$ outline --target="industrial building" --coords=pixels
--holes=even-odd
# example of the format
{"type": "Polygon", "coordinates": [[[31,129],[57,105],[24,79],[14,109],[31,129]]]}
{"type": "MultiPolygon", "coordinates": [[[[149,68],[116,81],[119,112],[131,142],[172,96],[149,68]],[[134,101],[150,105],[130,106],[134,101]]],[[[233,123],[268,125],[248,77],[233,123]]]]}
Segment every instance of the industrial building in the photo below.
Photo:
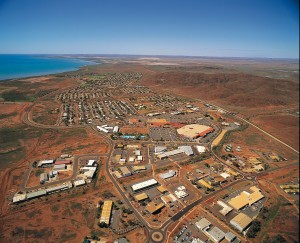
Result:
{"type": "Polygon", "coordinates": [[[167,206],[168,203],[172,203],[178,200],[176,198],[173,194],[168,193],[170,194],[164,195],[162,196],[161,199],[167,206]]]}
{"type": "Polygon", "coordinates": [[[214,187],[212,186],[204,180],[202,179],[200,179],[200,181],[199,179],[197,183],[204,187],[208,189],[212,189],[214,187]]]}
{"type": "Polygon", "coordinates": [[[208,134],[214,131],[214,129],[208,126],[196,124],[191,124],[187,125],[176,130],[178,134],[191,139],[195,139],[199,137],[204,137],[208,134]]]}
{"type": "Polygon", "coordinates": [[[40,167],[48,167],[53,165],[54,161],[53,159],[47,159],[49,160],[45,160],[39,161],[39,162],[37,166],[40,167]]]}
{"type": "Polygon", "coordinates": [[[264,198],[264,196],[257,187],[253,186],[249,189],[253,192],[251,193],[249,193],[245,191],[242,192],[237,196],[233,198],[228,202],[230,206],[231,206],[237,211],[243,208],[248,205],[250,206],[252,205],[258,201],[264,198]]]}
{"type": "Polygon", "coordinates": [[[166,204],[162,203],[157,204],[152,201],[145,207],[145,211],[150,212],[148,213],[154,214],[161,210],[161,209],[165,207],[165,205],[166,204]]]}
{"type": "Polygon", "coordinates": [[[27,198],[26,192],[25,194],[15,194],[13,198],[13,203],[17,203],[23,201],[25,201],[27,198]]]}
{"type": "Polygon", "coordinates": [[[116,125],[113,129],[113,133],[117,133],[119,131],[119,127],[117,126],[116,125]]]}
{"type": "Polygon", "coordinates": [[[160,174],[160,178],[165,180],[173,177],[176,175],[176,171],[172,170],[167,171],[169,172],[162,173],[160,174]]]}
{"type": "Polygon", "coordinates": [[[40,176],[40,183],[42,184],[49,180],[48,175],[47,173],[41,173],[40,176]]]}
{"type": "Polygon", "coordinates": [[[62,160],[56,160],[54,164],[56,165],[63,164],[68,165],[66,164],[70,164],[73,162],[70,160],[60,159],[62,160]]]}
{"type": "Polygon", "coordinates": [[[167,147],[165,146],[155,146],[154,151],[155,154],[162,153],[162,152],[166,152],[167,151],[167,147]]]}
{"type": "Polygon", "coordinates": [[[173,150],[165,152],[157,153],[157,156],[159,159],[163,159],[167,158],[171,156],[177,155],[183,153],[184,153],[189,156],[193,155],[194,154],[192,148],[189,146],[179,146],[178,149],[173,150]]]}
{"type": "Polygon", "coordinates": [[[119,168],[123,176],[126,177],[131,175],[131,173],[127,167],[125,166],[119,168]]]}
{"type": "Polygon", "coordinates": [[[133,185],[131,186],[133,191],[136,192],[143,190],[147,188],[149,188],[153,186],[158,184],[158,182],[154,179],[150,179],[133,185]]]}
{"type": "Polygon", "coordinates": [[[105,200],[102,208],[102,211],[100,219],[100,223],[106,223],[104,224],[109,225],[110,221],[111,214],[113,202],[109,200],[106,201],[105,200]]]}
{"type": "Polygon", "coordinates": [[[161,193],[163,194],[164,193],[168,191],[166,187],[162,185],[161,185],[157,187],[157,190],[161,193]]]}
{"type": "Polygon", "coordinates": [[[133,166],[132,168],[133,172],[137,173],[138,172],[146,170],[146,167],[144,166],[133,166]]]}
{"type": "Polygon", "coordinates": [[[47,194],[50,194],[55,192],[58,191],[66,190],[72,188],[72,186],[73,186],[71,182],[67,182],[56,186],[47,188],[46,190],[47,194]]]}
{"type": "Polygon", "coordinates": [[[88,160],[88,162],[87,166],[92,166],[90,167],[94,166],[96,161],[94,160],[88,160]]]}
{"type": "Polygon", "coordinates": [[[238,237],[236,235],[229,231],[225,234],[225,238],[228,242],[232,242],[238,237]]]}
{"type": "Polygon", "coordinates": [[[148,197],[149,196],[145,193],[141,193],[139,194],[135,196],[134,195],[135,200],[139,202],[140,201],[146,200],[148,197]]]}
{"type": "Polygon", "coordinates": [[[225,237],[225,233],[220,229],[217,227],[216,227],[212,228],[212,229],[208,231],[204,231],[204,232],[210,239],[211,240],[214,242],[218,243],[222,241],[225,237]]]}
{"type": "Polygon", "coordinates": [[[207,218],[202,218],[202,219],[195,223],[196,227],[201,230],[203,231],[204,230],[210,227],[211,226],[211,222],[206,219],[207,218]]]}
{"type": "Polygon", "coordinates": [[[201,154],[204,153],[205,153],[206,149],[205,146],[196,146],[197,151],[201,154]]]}
{"type": "Polygon", "coordinates": [[[234,209],[228,206],[228,205],[221,201],[217,201],[217,204],[223,208],[219,211],[222,215],[223,215],[225,216],[233,210],[234,209]]]}
{"type": "Polygon", "coordinates": [[[180,199],[188,196],[189,195],[186,191],[186,188],[183,186],[181,186],[177,188],[178,189],[174,191],[174,192],[177,197],[178,198],[180,199]]]}
{"type": "Polygon", "coordinates": [[[93,178],[96,171],[97,167],[81,167],[80,169],[81,173],[82,171],[84,176],[85,175],[87,179],[91,179],[93,178]]]}
{"type": "Polygon", "coordinates": [[[239,213],[239,214],[232,219],[231,218],[230,224],[234,226],[236,228],[241,232],[242,232],[252,223],[252,219],[250,217],[243,213],[239,213]]]}
{"type": "Polygon", "coordinates": [[[32,199],[38,197],[43,196],[47,194],[46,190],[37,190],[39,191],[35,191],[27,193],[27,199],[32,199]]]}
{"type": "Polygon", "coordinates": [[[84,185],[86,184],[85,180],[81,179],[77,180],[76,180],[73,182],[75,187],[79,186],[84,185]]]}
{"type": "Polygon", "coordinates": [[[54,171],[58,171],[65,170],[66,169],[66,165],[64,164],[57,164],[59,165],[54,165],[53,170],[54,171]]]}

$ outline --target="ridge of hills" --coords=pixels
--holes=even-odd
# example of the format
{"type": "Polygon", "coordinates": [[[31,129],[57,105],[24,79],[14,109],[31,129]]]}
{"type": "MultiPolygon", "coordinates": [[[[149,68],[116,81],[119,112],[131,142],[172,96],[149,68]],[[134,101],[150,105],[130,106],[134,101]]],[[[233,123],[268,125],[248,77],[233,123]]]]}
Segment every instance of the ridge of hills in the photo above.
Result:
{"type": "Polygon", "coordinates": [[[143,84],[157,90],[168,90],[175,93],[195,98],[200,98],[209,101],[215,101],[222,104],[233,105],[248,108],[268,107],[294,105],[298,104],[299,94],[299,83],[296,81],[282,79],[278,79],[256,76],[243,73],[226,73],[210,74],[179,71],[171,71],[169,72],[162,72],[146,77],[143,84]]]}

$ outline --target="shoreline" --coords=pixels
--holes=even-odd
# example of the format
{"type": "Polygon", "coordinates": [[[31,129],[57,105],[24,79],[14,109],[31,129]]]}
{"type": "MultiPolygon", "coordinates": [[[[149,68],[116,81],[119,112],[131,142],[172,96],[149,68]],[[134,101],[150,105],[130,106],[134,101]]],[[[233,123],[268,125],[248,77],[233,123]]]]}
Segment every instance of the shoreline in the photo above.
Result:
{"type": "MultiPolygon", "coordinates": [[[[103,63],[87,60],[86,60],[79,58],[73,58],[59,57],[59,59],[69,59],[83,62],[82,65],[68,69],[68,68],[65,70],[59,70],[47,71],[38,73],[38,71],[36,74],[32,73],[27,75],[25,74],[24,76],[7,78],[1,79],[0,77],[0,84],[6,82],[16,81],[20,81],[20,79],[25,79],[36,78],[40,77],[53,75],[58,74],[62,74],[66,73],[79,71],[81,69],[87,66],[94,66],[102,64],[103,63]]],[[[50,56],[46,57],[49,58],[53,58],[50,56]]]]}

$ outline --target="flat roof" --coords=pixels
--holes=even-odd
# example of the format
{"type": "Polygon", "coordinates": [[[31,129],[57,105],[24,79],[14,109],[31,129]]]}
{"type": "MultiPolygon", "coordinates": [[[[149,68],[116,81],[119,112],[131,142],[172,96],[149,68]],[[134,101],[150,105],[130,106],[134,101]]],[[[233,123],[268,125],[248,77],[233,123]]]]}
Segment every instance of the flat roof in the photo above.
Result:
{"type": "Polygon", "coordinates": [[[146,167],[144,166],[134,166],[132,167],[133,171],[146,170],[146,167]]]}
{"type": "Polygon", "coordinates": [[[187,125],[178,129],[177,128],[177,133],[184,136],[191,138],[195,138],[199,136],[202,136],[209,132],[210,132],[214,129],[208,126],[197,124],[190,124],[188,125],[187,125]]]}
{"type": "Polygon", "coordinates": [[[249,193],[245,191],[242,192],[237,196],[233,198],[228,202],[230,206],[232,206],[234,209],[239,210],[247,205],[251,206],[251,205],[260,200],[264,198],[264,196],[257,187],[253,186],[249,189],[253,192],[251,193],[249,193]]]}
{"type": "Polygon", "coordinates": [[[131,174],[131,173],[127,167],[125,166],[119,168],[121,171],[123,175],[131,174]]]}
{"type": "Polygon", "coordinates": [[[164,193],[164,192],[168,191],[166,187],[162,185],[161,185],[157,187],[158,191],[162,193],[164,193]]]}
{"type": "Polygon", "coordinates": [[[214,187],[212,186],[205,181],[206,180],[201,179],[197,182],[199,183],[203,186],[207,188],[211,189],[214,187]]]}
{"type": "Polygon", "coordinates": [[[150,179],[139,183],[137,183],[131,186],[134,192],[135,191],[139,190],[145,188],[146,188],[150,186],[158,184],[158,182],[154,179],[150,179]]]}
{"type": "Polygon", "coordinates": [[[100,223],[103,222],[107,224],[107,226],[110,222],[110,219],[112,207],[113,202],[109,200],[108,201],[104,201],[103,208],[102,206],[102,211],[100,219],[100,223]]]}
{"type": "Polygon", "coordinates": [[[161,199],[166,205],[168,202],[172,202],[177,201],[177,199],[174,195],[169,193],[170,194],[164,195],[162,196],[161,199]]]}
{"type": "Polygon", "coordinates": [[[145,210],[146,210],[150,213],[152,214],[156,212],[164,207],[165,207],[164,203],[155,204],[152,200],[145,208],[145,210]]]}
{"type": "Polygon", "coordinates": [[[197,223],[196,221],[196,226],[200,229],[202,230],[207,227],[211,225],[211,222],[206,219],[207,218],[204,218],[200,219],[197,223]]]}
{"type": "Polygon", "coordinates": [[[243,231],[245,229],[251,224],[252,220],[250,217],[243,213],[239,213],[239,214],[232,219],[231,219],[230,223],[236,227],[241,231],[243,231]]]}
{"type": "Polygon", "coordinates": [[[171,178],[172,177],[176,175],[176,171],[172,170],[170,170],[164,173],[161,173],[160,176],[160,178],[165,179],[171,178]]]}
{"type": "Polygon", "coordinates": [[[217,227],[212,228],[211,230],[207,231],[207,233],[212,240],[216,242],[219,242],[225,238],[225,234],[222,230],[217,227]]]}
{"type": "Polygon", "coordinates": [[[145,193],[141,193],[137,195],[136,194],[135,198],[137,201],[141,201],[147,199],[148,197],[149,196],[145,193]]]}

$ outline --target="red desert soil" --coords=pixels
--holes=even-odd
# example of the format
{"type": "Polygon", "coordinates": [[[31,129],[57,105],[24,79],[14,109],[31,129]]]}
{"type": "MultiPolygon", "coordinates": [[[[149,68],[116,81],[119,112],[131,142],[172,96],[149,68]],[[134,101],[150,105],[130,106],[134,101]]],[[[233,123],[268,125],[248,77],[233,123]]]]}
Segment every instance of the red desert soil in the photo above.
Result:
{"type": "Polygon", "coordinates": [[[145,77],[143,80],[143,84],[159,91],[163,90],[190,97],[203,99],[208,101],[212,101],[218,104],[222,104],[229,107],[231,106],[248,108],[277,107],[282,107],[298,103],[299,91],[299,85],[297,82],[285,80],[280,80],[255,76],[241,73],[223,74],[210,74],[186,72],[177,72],[165,72],[145,77]]]}
{"type": "Polygon", "coordinates": [[[266,116],[259,116],[252,119],[253,122],[268,132],[269,132],[276,137],[285,142],[294,148],[297,149],[299,148],[299,117],[294,116],[290,115],[270,115],[266,116]]]}

